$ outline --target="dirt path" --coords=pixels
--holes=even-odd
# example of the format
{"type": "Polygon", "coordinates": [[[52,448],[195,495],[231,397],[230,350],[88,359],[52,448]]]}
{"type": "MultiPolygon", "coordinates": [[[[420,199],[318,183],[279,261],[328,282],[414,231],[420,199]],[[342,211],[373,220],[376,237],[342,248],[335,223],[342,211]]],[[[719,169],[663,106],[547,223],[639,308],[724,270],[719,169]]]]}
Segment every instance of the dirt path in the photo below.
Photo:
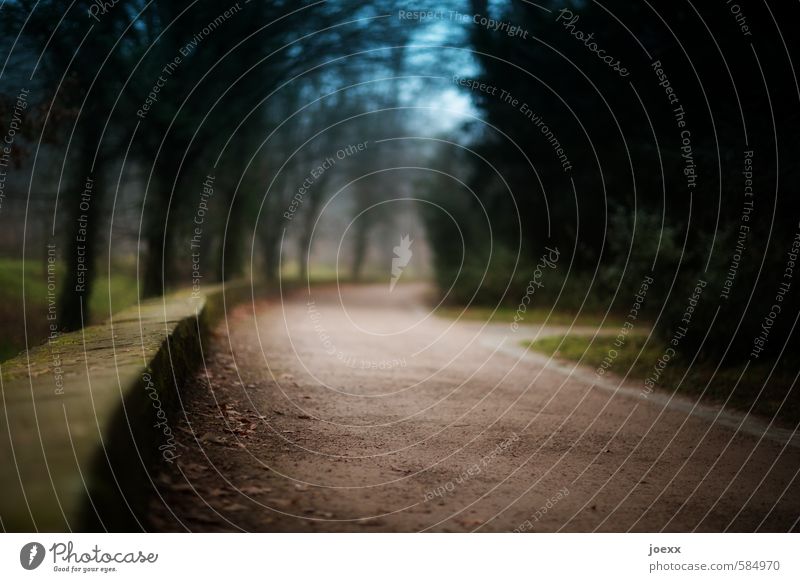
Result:
{"type": "Polygon", "coordinates": [[[154,497],[152,527],[159,530],[336,531],[630,531],[786,531],[796,527],[800,511],[800,449],[777,431],[759,438],[766,423],[748,422],[737,432],[737,415],[713,425],[713,410],[695,410],[685,401],[670,401],[668,393],[642,399],[634,383],[615,391],[615,385],[593,386],[591,371],[577,370],[519,350],[519,341],[558,330],[529,326],[512,333],[508,325],[455,322],[431,316],[424,302],[425,287],[402,284],[391,293],[383,286],[314,288],[283,299],[237,309],[217,331],[215,343],[208,348],[207,367],[184,392],[185,418],[173,419],[180,443],[178,460],[158,478],[161,499],[154,497]]]}

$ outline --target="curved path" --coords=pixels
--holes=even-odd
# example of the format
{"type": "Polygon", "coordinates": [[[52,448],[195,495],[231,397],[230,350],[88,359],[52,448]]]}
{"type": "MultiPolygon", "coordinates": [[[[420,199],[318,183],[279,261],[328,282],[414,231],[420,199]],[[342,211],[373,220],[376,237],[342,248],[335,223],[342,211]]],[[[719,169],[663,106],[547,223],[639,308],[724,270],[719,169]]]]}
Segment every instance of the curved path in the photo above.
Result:
{"type": "Polygon", "coordinates": [[[236,309],[218,329],[207,350],[206,367],[183,393],[184,414],[174,421],[181,456],[158,477],[159,491],[152,501],[152,527],[157,530],[338,531],[755,531],[796,531],[800,508],[800,450],[792,432],[773,428],[764,421],[703,407],[661,391],[644,398],[637,383],[598,382],[592,371],[552,361],[519,348],[520,341],[565,329],[530,325],[513,332],[508,325],[453,321],[432,316],[426,306],[424,285],[409,284],[388,291],[388,285],[324,287],[295,291],[290,297],[236,309]]]}

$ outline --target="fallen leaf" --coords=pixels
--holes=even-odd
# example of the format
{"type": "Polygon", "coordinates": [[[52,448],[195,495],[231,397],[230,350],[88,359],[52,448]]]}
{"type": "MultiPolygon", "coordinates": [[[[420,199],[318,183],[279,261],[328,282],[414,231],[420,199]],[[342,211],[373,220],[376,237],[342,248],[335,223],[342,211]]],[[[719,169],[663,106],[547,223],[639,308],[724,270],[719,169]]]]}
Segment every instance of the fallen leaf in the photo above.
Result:
{"type": "Polygon", "coordinates": [[[236,494],[235,488],[231,487],[215,487],[209,490],[209,495],[214,497],[218,497],[231,496],[236,494]]]}
{"type": "Polygon", "coordinates": [[[227,444],[228,441],[224,438],[209,432],[202,434],[199,440],[203,442],[217,444],[222,445],[227,444]]]}
{"type": "Polygon", "coordinates": [[[264,487],[256,485],[248,485],[239,488],[240,492],[247,495],[258,495],[272,492],[272,489],[268,487],[264,487]]]}
{"type": "Polygon", "coordinates": [[[183,471],[188,474],[192,477],[196,477],[200,475],[205,473],[208,469],[208,467],[204,465],[197,463],[185,463],[180,466],[183,471]]]}
{"type": "Polygon", "coordinates": [[[223,506],[225,510],[230,511],[242,511],[251,509],[249,507],[239,503],[230,503],[232,504],[227,504],[223,506]]]}

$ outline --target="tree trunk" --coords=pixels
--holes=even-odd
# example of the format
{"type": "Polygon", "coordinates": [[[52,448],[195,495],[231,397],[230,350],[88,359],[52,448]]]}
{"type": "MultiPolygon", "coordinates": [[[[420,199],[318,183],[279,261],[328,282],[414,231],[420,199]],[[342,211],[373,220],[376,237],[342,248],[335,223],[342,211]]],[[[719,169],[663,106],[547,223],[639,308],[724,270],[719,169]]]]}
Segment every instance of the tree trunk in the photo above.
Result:
{"type": "Polygon", "coordinates": [[[360,220],[356,221],[356,229],[354,235],[354,241],[353,256],[351,266],[351,278],[354,283],[360,281],[363,268],[364,261],[366,257],[367,243],[369,226],[363,213],[360,220]]]}
{"type": "Polygon", "coordinates": [[[96,256],[99,227],[97,223],[103,192],[103,163],[100,155],[93,169],[92,164],[102,131],[102,127],[96,118],[89,113],[83,122],[81,147],[75,173],[65,201],[69,223],[66,229],[66,238],[64,242],[66,269],[65,279],[60,294],[58,309],[58,320],[60,329],[73,332],[89,322],[89,300],[94,281],[96,256]]]}
{"type": "Polygon", "coordinates": [[[300,237],[298,247],[299,275],[299,280],[304,283],[308,278],[308,257],[310,253],[310,249],[309,249],[311,237],[310,228],[306,228],[300,237]]]}
{"type": "MultiPolygon", "coordinates": [[[[173,268],[175,254],[174,233],[170,233],[169,228],[170,200],[173,187],[177,190],[181,183],[176,183],[175,174],[180,162],[165,156],[159,166],[155,187],[148,192],[148,199],[151,203],[146,206],[146,233],[147,251],[142,278],[142,298],[164,295],[169,282],[176,282],[178,271],[173,268]]],[[[167,143],[163,151],[179,151],[167,143]]]]}
{"type": "Polygon", "coordinates": [[[314,224],[321,202],[321,192],[325,186],[321,183],[317,185],[318,191],[310,193],[308,203],[308,207],[302,218],[302,231],[299,240],[299,245],[298,249],[299,253],[299,262],[300,270],[299,277],[300,281],[307,281],[309,268],[308,263],[312,242],[312,231],[314,224]]]}
{"type": "Polygon", "coordinates": [[[241,191],[237,201],[233,197],[233,188],[229,187],[226,191],[226,206],[229,210],[227,225],[222,224],[223,236],[223,241],[218,264],[218,281],[230,280],[242,275],[244,271],[244,239],[247,232],[242,223],[244,219],[243,212],[243,201],[241,191]]]}
{"type": "MultiPolygon", "coordinates": [[[[162,275],[164,262],[164,238],[163,234],[166,227],[166,217],[164,213],[153,210],[147,220],[149,224],[145,238],[147,245],[147,252],[144,263],[142,278],[142,297],[144,298],[162,295],[164,291],[164,279],[162,275]]],[[[154,193],[155,206],[161,209],[162,205],[160,193],[154,193]]]]}
{"type": "Polygon", "coordinates": [[[279,276],[280,260],[279,237],[274,234],[277,230],[273,230],[265,234],[263,240],[264,263],[265,271],[264,275],[267,282],[272,283],[277,281],[279,276]]]}

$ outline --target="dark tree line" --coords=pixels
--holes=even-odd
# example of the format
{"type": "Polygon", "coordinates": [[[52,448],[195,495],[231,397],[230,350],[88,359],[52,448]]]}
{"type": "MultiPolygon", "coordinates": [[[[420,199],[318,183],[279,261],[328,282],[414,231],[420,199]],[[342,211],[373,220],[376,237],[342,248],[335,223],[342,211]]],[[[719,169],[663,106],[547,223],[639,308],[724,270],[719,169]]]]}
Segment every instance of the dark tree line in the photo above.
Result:
{"type": "MultiPolygon", "coordinates": [[[[464,12],[466,19],[439,18],[430,25],[441,36],[428,48],[396,48],[413,43],[421,25],[402,21],[393,2],[254,2],[224,5],[207,0],[149,3],[144,0],[120,3],[90,17],[94,3],[17,0],[2,6],[4,45],[10,52],[3,92],[4,110],[19,86],[31,86],[37,102],[26,131],[49,148],[47,179],[40,161],[35,180],[50,180],[56,195],[61,257],[66,266],[59,306],[61,327],[77,328],[107,232],[130,228],[130,217],[117,215],[125,183],[136,187],[140,297],[157,295],[192,281],[192,238],[205,180],[214,178],[199,244],[204,283],[226,279],[254,270],[270,281],[278,278],[284,243],[295,249],[301,275],[306,275],[314,225],[329,196],[358,176],[402,160],[410,166],[432,165],[437,171],[415,171],[401,178],[436,205],[423,205],[439,286],[457,300],[517,303],[546,244],[561,249],[560,279],[541,292],[570,308],[625,310],[646,275],[656,280],[647,303],[663,337],[671,337],[699,278],[709,282],[690,334],[681,345],[736,357],[749,354],[773,303],[782,301],[782,313],[772,323],[764,357],[785,345],[797,311],[796,282],[777,300],[800,219],[797,196],[798,92],[786,22],[794,22],[799,10],[793,3],[746,8],[747,31],[726,6],[683,2],[669,9],[644,3],[542,2],[467,0],[419,7],[464,12]],[[466,78],[449,86],[468,95],[481,116],[439,142],[406,141],[374,148],[368,157],[347,159],[306,189],[291,221],[284,216],[312,168],[345,144],[401,135],[408,119],[401,113],[370,114],[373,109],[390,111],[413,86],[410,81],[370,82],[403,73],[466,78]],[[752,150],[752,207],[746,208],[745,159],[752,150]],[[473,21],[473,14],[501,25],[492,26],[473,21]],[[90,177],[90,205],[81,204],[90,177]],[[446,39],[441,30],[464,33],[446,39]]],[[[349,188],[355,215],[397,190],[392,173],[355,182],[349,188]]],[[[354,230],[351,277],[361,278],[371,230],[393,218],[390,211],[366,213],[354,230]]]]}
{"type": "MultiPolygon", "coordinates": [[[[12,78],[37,86],[39,104],[45,101],[54,117],[44,124],[42,138],[55,145],[54,163],[64,166],[57,207],[61,256],[66,268],[58,304],[60,328],[78,329],[91,290],[103,233],[131,226],[113,214],[122,183],[135,173],[141,187],[138,239],[140,297],[150,297],[191,282],[192,257],[190,245],[205,179],[214,176],[213,192],[202,227],[201,262],[205,282],[240,276],[248,267],[248,233],[259,232],[260,269],[271,279],[277,275],[282,209],[296,184],[291,180],[307,173],[315,148],[285,163],[303,128],[332,123],[370,99],[391,99],[385,88],[331,95],[298,121],[287,121],[306,103],[396,65],[392,46],[402,46],[409,30],[385,15],[391,12],[389,2],[349,2],[301,3],[285,1],[223,3],[208,1],[149,2],[134,0],[99,9],[96,3],[79,0],[73,3],[20,0],[3,4],[3,34],[20,39],[11,52],[12,78]],[[88,179],[93,183],[89,205],[80,203],[88,179]],[[280,167],[282,171],[269,195],[265,189],[280,167]]],[[[310,196],[297,223],[313,221],[319,197],[310,196]]],[[[4,100],[13,92],[4,89],[4,100]]]]}
{"type": "MultiPolygon", "coordinates": [[[[648,298],[650,316],[668,339],[679,324],[698,278],[709,282],[684,346],[736,358],[749,355],[782,281],[800,216],[800,203],[797,198],[798,104],[796,77],[789,59],[797,60],[795,51],[780,40],[778,26],[788,41],[786,24],[800,16],[796,3],[770,5],[776,21],[764,7],[747,5],[747,32],[724,4],[698,3],[664,6],[633,2],[554,2],[534,3],[472,0],[470,11],[521,27],[527,38],[471,23],[471,40],[480,69],[475,79],[499,90],[466,89],[476,101],[488,124],[468,129],[477,152],[499,171],[506,183],[480,161],[470,183],[478,196],[461,215],[475,218],[471,258],[479,264],[462,272],[464,289],[479,288],[478,299],[516,303],[545,244],[557,244],[571,269],[565,288],[555,285],[548,291],[571,307],[606,308],[625,313],[644,276],[651,272],[657,282],[648,298]],[[485,261],[486,231],[479,218],[484,209],[488,212],[495,245],[492,263],[505,277],[492,276],[478,283],[485,261]],[[752,173],[753,210],[746,210],[744,164],[747,151],[754,151],[752,173]],[[622,76],[596,54],[599,48],[623,63],[630,74],[622,76]],[[571,169],[565,171],[554,150],[553,135],[569,159],[571,169]],[[549,136],[522,109],[525,103],[553,133],[549,136]],[[522,269],[512,276],[517,250],[521,249],[522,269]],[[739,245],[742,223],[747,227],[745,245],[739,245]],[[727,294],[722,293],[733,270],[735,274],[727,294]],[[683,107],[685,126],[679,126],[679,107],[683,107]],[[501,99],[501,90],[519,102],[501,99]]],[[[784,347],[798,309],[797,281],[784,299],[763,357],[784,347]]],[[[449,259],[460,245],[451,226],[440,216],[431,223],[439,233],[440,276],[446,284],[454,275],[449,259]]]]}

